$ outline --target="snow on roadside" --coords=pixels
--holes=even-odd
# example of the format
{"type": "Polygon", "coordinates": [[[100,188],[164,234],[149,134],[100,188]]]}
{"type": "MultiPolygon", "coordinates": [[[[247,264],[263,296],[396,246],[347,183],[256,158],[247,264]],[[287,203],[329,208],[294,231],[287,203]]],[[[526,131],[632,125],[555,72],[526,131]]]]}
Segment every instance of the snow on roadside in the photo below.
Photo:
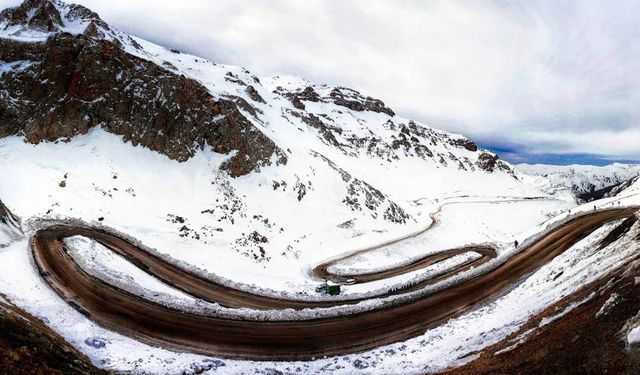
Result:
{"type": "Polygon", "coordinates": [[[110,284],[148,300],[157,302],[172,301],[179,303],[196,303],[196,299],[164,283],[148,274],[125,259],[96,241],[80,236],[65,238],[64,243],[73,259],[85,272],[110,284]]]}
{"type": "MultiPolygon", "coordinates": [[[[163,283],[97,242],[82,236],[74,236],[64,240],[69,253],[82,269],[92,276],[112,285],[148,300],[182,311],[206,315],[221,316],[236,318],[247,318],[252,317],[260,319],[270,318],[274,319],[275,312],[257,312],[246,309],[230,309],[198,299],[163,283]]],[[[477,253],[459,255],[421,270],[412,272],[392,278],[369,283],[359,284],[343,287],[343,295],[353,298],[381,295],[388,292],[390,286],[399,286],[422,281],[438,276],[467,261],[480,257],[477,253]]],[[[303,319],[307,317],[317,317],[319,313],[309,310],[305,312],[278,312],[278,317],[289,319],[303,319]]],[[[356,309],[356,306],[339,309],[347,312],[356,309]]]]}
{"type": "MultiPolygon", "coordinates": [[[[398,295],[369,299],[350,306],[339,306],[326,309],[307,309],[295,312],[291,310],[284,310],[274,315],[263,311],[257,312],[250,310],[243,309],[246,318],[253,317],[257,319],[305,319],[323,316],[332,316],[363,311],[381,307],[386,305],[404,302],[445,289],[486,272],[497,267],[506,261],[513,255],[526,247],[524,245],[517,248],[507,247],[503,244],[496,244],[499,256],[479,266],[460,273],[419,290],[398,295]]],[[[229,287],[257,294],[279,298],[313,301],[318,300],[351,300],[357,298],[374,297],[380,294],[381,289],[359,293],[349,293],[330,297],[313,292],[317,284],[311,282],[306,290],[295,292],[274,290],[257,285],[247,285],[218,275],[200,267],[195,266],[188,262],[182,261],[147,245],[138,239],[108,227],[102,226],[98,223],[94,223],[95,226],[129,240],[146,251],[180,267],[213,281],[229,287]]],[[[83,226],[88,224],[76,219],[56,220],[36,219],[28,222],[27,226],[32,232],[52,224],[67,223],[83,226]]],[[[393,282],[407,277],[405,275],[380,281],[375,284],[389,283],[389,287],[393,287],[393,282]]],[[[554,228],[549,228],[529,238],[526,242],[532,242],[554,228]]]]}
{"type": "MultiPolygon", "coordinates": [[[[107,370],[130,371],[137,373],[177,373],[195,366],[207,366],[212,363],[212,359],[206,357],[182,353],[176,353],[147,345],[102,328],[85,317],[59,298],[38,275],[28,248],[28,241],[24,239],[13,243],[0,254],[0,293],[4,293],[12,303],[36,316],[51,327],[71,344],[89,357],[94,364],[107,370]]],[[[231,373],[242,371],[231,363],[224,373],[231,373]]]]}
{"type": "MultiPolygon", "coordinates": [[[[397,268],[397,264],[393,264],[390,266],[377,266],[384,263],[383,261],[371,262],[371,258],[362,260],[363,257],[356,256],[327,268],[327,271],[335,275],[348,276],[355,276],[369,273],[382,272],[390,269],[397,268]]],[[[474,251],[470,251],[462,254],[458,254],[439,262],[433,264],[424,268],[424,271],[428,269],[433,271],[450,269],[464,263],[480,258],[482,256],[474,251]]],[[[411,259],[407,264],[414,262],[415,260],[411,259]]]]}
{"type": "Polygon", "coordinates": [[[546,222],[555,214],[576,206],[570,202],[545,198],[535,199],[527,199],[507,197],[497,197],[491,198],[470,196],[445,199],[441,201],[441,209],[435,216],[436,224],[421,235],[346,259],[334,265],[332,272],[354,273],[376,272],[408,264],[418,258],[444,250],[463,246],[496,243],[500,244],[499,249],[510,245],[516,237],[521,242],[522,233],[531,233],[531,228],[546,222]]]}
{"type": "Polygon", "coordinates": [[[615,223],[612,223],[598,230],[546,265],[501,297],[408,341],[378,348],[364,353],[320,359],[306,362],[261,362],[230,360],[187,354],[180,354],[149,346],[100,328],[60,300],[37,275],[27,248],[27,240],[16,242],[0,254],[0,290],[17,305],[30,311],[45,321],[98,364],[105,368],[137,372],[174,373],[213,365],[211,373],[230,373],[264,371],[271,368],[286,372],[311,372],[324,371],[337,374],[402,372],[406,374],[432,372],[470,359],[467,355],[501,339],[513,332],[532,315],[561,298],[572,293],[586,283],[601,276],[620,263],[637,250],[637,244],[630,239],[639,232],[638,224],[622,239],[599,251],[590,246],[605,236],[615,223]]]}
{"type": "MultiPolygon", "coordinates": [[[[488,345],[495,343],[512,333],[531,316],[563,297],[571,294],[587,283],[597,279],[626,260],[632,254],[638,251],[638,244],[632,239],[640,230],[637,224],[629,234],[619,241],[599,251],[590,246],[604,237],[614,224],[610,224],[595,232],[541,268],[505,295],[477,310],[454,319],[437,328],[429,331],[420,338],[402,344],[413,347],[409,354],[397,356],[393,363],[400,368],[410,368],[412,359],[419,358],[425,365],[421,368],[413,367],[415,372],[435,372],[447,367],[468,361],[467,355],[488,345]],[[416,343],[422,346],[418,351],[415,347],[416,343]]],[[[388,364],[384,367],[388,369],[394,368],[388,364]]]]}
{"type": "Polygon", "coordinates": [[[359,283],[352,285],[342,287],[342,293],[346,296],[357,295],[378,296],[393,290],[400,290],[405,287],[436,278],[466,263],[481,257],[479,253],[472,252],[457,255],[419,270],[409,272],[401,275],[365,283],[359,283]]]}

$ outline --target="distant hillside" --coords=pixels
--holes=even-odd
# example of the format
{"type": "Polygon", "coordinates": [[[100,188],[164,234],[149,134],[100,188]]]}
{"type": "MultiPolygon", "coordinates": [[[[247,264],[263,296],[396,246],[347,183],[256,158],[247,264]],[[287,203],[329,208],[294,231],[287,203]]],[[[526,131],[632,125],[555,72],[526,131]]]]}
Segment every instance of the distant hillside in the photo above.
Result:
{"type": "Polygon", "coordinates": [[[536,184],[542,190],[550,194],[557,194],[563,191],[569,191],[578,198],[585,200],[589,200],[598,199],[604,197],[617,186],[640,175],[640,164],[625,164],[615,163],[605,166],[570,165],[566,166],[535,164],[536,165],[524,164],[520,164],[516,165],[516,169],[528,175],[541,178],[536,179],[536,184]]]}

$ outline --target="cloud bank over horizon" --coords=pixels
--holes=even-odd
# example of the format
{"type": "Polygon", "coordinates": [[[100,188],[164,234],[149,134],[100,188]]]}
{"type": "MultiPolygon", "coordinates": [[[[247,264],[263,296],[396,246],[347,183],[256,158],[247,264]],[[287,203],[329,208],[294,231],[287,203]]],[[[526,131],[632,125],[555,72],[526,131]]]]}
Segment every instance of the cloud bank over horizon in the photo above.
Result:
{"type": "MultiPolygon", "coordinates": [[[[216,62],[243,66],[260,76],[295,75],[320,83],[344,85],[381,99],[398,113],[437,128],[464,134],[486,147],[502,152],[511,161],[550,160],[557,163],[591,160],[640,160],[640,21],[640,1],[545,1],[509,2],[441,1],[311,0],[303,2],[278,0],[267,2],[188,0],[179,1],[75,0],[100,14],[104,20],[124,31],[158,43],[202,56],[216,62]]],[[[0,8],[17,5],[20,0],[0,0],[0,8]]]]}

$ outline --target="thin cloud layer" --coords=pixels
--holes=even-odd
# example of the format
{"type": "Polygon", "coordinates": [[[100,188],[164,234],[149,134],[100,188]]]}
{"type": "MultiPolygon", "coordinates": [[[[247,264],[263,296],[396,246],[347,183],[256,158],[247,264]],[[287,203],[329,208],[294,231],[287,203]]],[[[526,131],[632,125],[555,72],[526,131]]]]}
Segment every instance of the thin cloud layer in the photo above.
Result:
{"type": "MultiPolygon", "coordinates": [[[[317,82],[346,85],[382,99],[399,113],[423,121],[432,126],[462,133],[488,146],[519,145],[514,154],[591,154],[613,159],[640,159],[640,33],[640,1],[538,1],[534,2],[412,1],[353,1],[329,0],[255,2],[192,0],[175,1],[75,0],[95,10],[108,22],[125,31],[159,43],[183,49],[218,62],[245,66],[258,75],[295,74],[317,82]]],[[[18,3],[14,0],[0,0],[1,8],[18,3]]]]}

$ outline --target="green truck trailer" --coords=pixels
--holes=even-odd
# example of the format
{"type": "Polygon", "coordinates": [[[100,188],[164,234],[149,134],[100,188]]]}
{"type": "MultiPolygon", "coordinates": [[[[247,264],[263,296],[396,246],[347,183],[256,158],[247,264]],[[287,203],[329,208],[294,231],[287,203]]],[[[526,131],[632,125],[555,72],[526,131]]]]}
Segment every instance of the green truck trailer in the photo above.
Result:
{"type": "Polygon", "coordinates": [[[339,295],[341,291],[340,285],[330,285],[324,284],[317,288],[316,287],[316,292],[320,293],[324,293],[328,294],[332,296],[339,295]]]}
{"type": "Polygon", "coordinates": [[[325,289],[326,293],[332,296],[339,295],[341,291],[340,285],[327,285],[325,289]]]}

